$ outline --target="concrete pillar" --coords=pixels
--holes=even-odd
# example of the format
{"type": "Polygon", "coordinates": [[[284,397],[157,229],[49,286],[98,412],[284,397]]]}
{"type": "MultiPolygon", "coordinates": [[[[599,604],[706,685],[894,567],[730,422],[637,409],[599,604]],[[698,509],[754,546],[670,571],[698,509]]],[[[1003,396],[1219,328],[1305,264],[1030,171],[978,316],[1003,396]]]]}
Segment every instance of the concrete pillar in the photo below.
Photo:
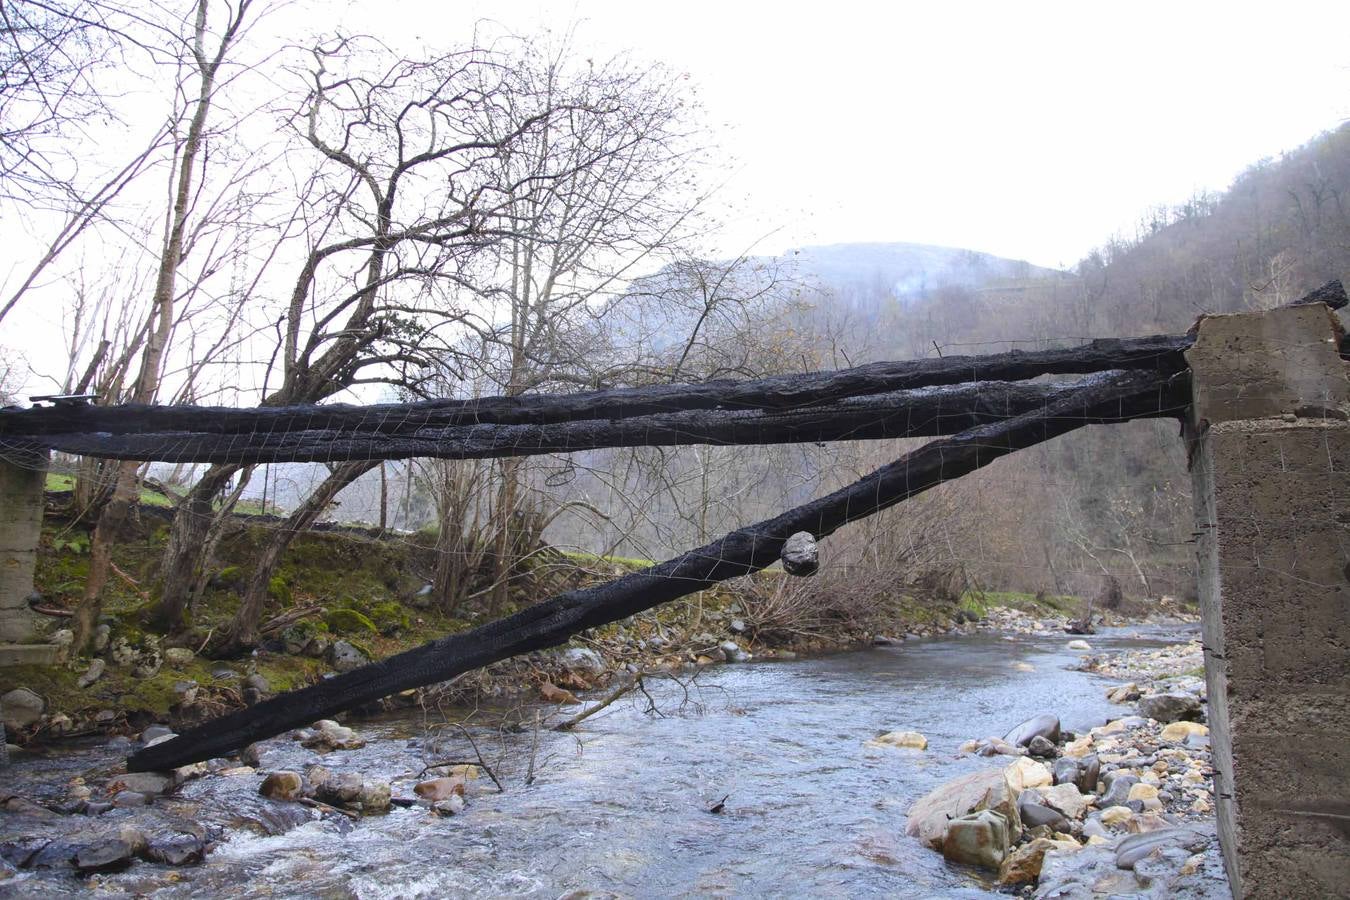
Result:
{"type": "Polygon", "coordinates": [[[12,664],[51,663],[55,656],[55,647],[38,643],[36,631],[37,618],[28,607],[28,599],[33,591],[33,576],[42,523],[47,457],[46,453],[25,453],[8,450],[0,459],[0,665],[12,664]]]}
{"type": "Polygon", "coordinates": [[[1209,710],[1219,831],[1230,884],[1236,897],[1343,897],[1350,875],[1350,420],[1348,369],[1337,353],[1341,330],[1329,308],[1319,305],[1209,318],[1201,321],[1195,346],[1188,354],[1194,390],[1192,464],[1209,710]]]}

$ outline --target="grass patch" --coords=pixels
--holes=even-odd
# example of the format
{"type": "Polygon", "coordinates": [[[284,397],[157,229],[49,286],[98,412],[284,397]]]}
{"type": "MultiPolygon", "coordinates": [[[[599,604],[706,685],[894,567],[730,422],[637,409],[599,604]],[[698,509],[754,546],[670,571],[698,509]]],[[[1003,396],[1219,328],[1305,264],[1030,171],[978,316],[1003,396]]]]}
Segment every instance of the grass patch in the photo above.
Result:
{"type": "Polygon", "coordinates": [[[605,564],[635,570],[645,569],[657,565],[654,560],[638,558],[615,556],[602,556],[592,553],[582,551],[560,550],[562,556],[581,565],[592,566],[599,564],[605,564]]]}
{"type": "MultiPolygon", "coordinates": [[[[74,475],[55,473],[50,473],[46,475],[45,490],[53,492],[70,492],[74,490],[76,481],[74,475]]],[[[143,505],[161,508],[170,508],[174,505],[168,498],[161,494],[142,488],[139,492],[138,502],[143,505]]]]}
{"type": "Polygon", "coordinates": [[[1037,595],[1023,592],[1003,591],[968,591],[961,597],[960,606],[965,612],[981,616],[986,615],[990,608],[998,606],[1016,609],[1030,613],[1040,613],[1051,612],[1075,614],[1082,608],[1084,601],[1080,598],[1069,595],[1037,595]]]}

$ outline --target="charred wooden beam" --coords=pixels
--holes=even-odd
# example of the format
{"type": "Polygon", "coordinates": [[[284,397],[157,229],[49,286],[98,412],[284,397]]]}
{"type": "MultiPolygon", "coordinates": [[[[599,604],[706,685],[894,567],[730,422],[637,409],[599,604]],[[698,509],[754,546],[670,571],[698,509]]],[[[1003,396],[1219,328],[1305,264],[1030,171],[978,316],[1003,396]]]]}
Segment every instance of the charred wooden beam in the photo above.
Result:
{"type": "Polygon", "coordinates": [[[412,458],[472,459],[576,452],[611,447],[709,445],[759,445],[947,435],[1043,407],[1070,385],[1050,383],[977,382],[965,384],[846,398],[830,405],[788,410],[702,410],[620,419],[587,420],[540,425],[483,425],[428,428],[393,435],[365,432],[314,431],[246,434],[172,433],[56,435],[44,439],[51,449],[94,457],[200,463],[336,462],[412,458]]]}
{"type": "Polygon", "coordinates": [[[1083,374],[1113,370],[1140,370],[1173,374],[1186,368],[1182,354],[1194,342],[1191,336],[1159,336],[1129,339],[1102,339],[1080,347],[868,364],[843,370],[779,376],[749,381],[716,380],[703,383],[619,388],[560,395],[547,394],[363,406],[337,404],[245,409],[181,406],[94,406],[0,410],[0,438],[102,433],[127,435],[150,432],[204,433],[230,435],[326,430],[389,436],[413,434],[422,429],[483,425],[547,424],[600,419],[613,420],[695,410],[789,410],[836,403],[844,398],[976,381],[1015,381],[1056,374],[1083,374]]]}
{"type": "Polygon", "coordinates": [[[1001,457],[1088,424],[1179,415],[1190,399],[1186,378],[1170,378],[1146,371],[1096,377],[1062,392],[1042,409],[936,440],[844,488],[768,520],[737,530],[718,540],[646,570],[601,585],[560,594],[513,615],[472,630],[447,637],[201,725],[173,739],[135,752],[128,760],[129,771],[166,769],[217,756],[251,743],[406,689],[432,684],[518,654],[558,645],[582,631],[630,616],[724,580],[753,573],[778,561],[785,540],[799,530],[823,537],[852,522],[899,503],[942,482],[969,473],[1001,457]]]}
{"type": "MultiPolygon", "coordinates": [[[[449,428],[483,424],[536,425],[598,419],[613,420],[695,410],[787,410],[834,403],[844,398],[976,381],[1013,381],[1057,374],[1084,374],[1113,370],[1136,370],[1170,374],[1185,370],[1183,354],[1194,342],[1194,334],[1096,340],[1079,347],[869,364],[843,370],[779,376],[755,380],[617,388],[563,395],[545,394],[361,406],[337,404],[241,409],[218,407],[120,405],[0,410],[0,440],[78,434],[133,434],[149,432],[245,434],[327,430],[384,435],[408,435],[426,428],[449,428]]],[[[1350,300],[1338,279],[1318,288],[1291,304],[1326,303],[1331,309],[1342,309],[1350,300]]]]}

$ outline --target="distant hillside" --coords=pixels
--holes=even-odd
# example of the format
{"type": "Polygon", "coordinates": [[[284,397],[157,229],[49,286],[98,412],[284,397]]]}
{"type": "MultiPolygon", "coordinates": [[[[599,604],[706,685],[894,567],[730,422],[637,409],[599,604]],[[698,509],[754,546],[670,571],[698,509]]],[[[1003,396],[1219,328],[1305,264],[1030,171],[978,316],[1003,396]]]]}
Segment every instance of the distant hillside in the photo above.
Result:
{"type": "Polygon", "coordinates": [[[818,279],[823,285],[837,289],[859,288],[883,291],[898,299],[916,298],[944,286],[979,288],[993,282],[1028,279],[1051,274],[1048,270],[1021,260],[1012,260],[973,250],[911,243],[844,243],[792,249],[781,258],[794,265],[800,274],[818,279]]]}

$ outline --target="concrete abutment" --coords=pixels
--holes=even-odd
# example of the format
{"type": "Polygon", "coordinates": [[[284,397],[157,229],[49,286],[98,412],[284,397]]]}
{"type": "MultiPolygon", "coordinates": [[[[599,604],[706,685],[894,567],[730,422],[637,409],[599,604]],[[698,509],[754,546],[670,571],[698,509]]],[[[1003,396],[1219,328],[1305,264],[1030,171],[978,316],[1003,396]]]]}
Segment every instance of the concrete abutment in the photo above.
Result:
{"type": "Polygon", "coordinates": [[[39,640],[36,616],[29,607],[29,598],[34,589],[33,579],[42,525],[47,456],[45,452],[7,451],[0,459],[0,665],[49,664],[55,661],[57,647],[39,640]]]}
{"type": "Polygon", "coordinates": [[[1230,883],[1236,897],[1346,896],[1350,886],[1350,543],[1350,382],[1339,352],[1340,326],[1326,306],[1319,305],[1207,318],[1200,322],[1196,345],[1187,354],[1194,382],[1192,466],[1207,684],[1219,832],[1230,883]]]}

